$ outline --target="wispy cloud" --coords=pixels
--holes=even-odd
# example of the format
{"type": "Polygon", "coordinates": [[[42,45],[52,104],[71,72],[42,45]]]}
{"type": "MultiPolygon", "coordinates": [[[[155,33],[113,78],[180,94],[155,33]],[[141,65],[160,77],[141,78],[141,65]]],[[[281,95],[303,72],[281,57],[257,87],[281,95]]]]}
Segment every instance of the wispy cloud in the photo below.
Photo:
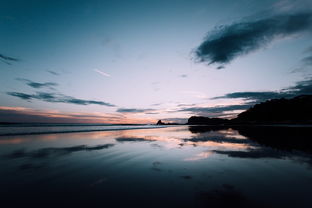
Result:
{"type": "Polygon", "coordinates": [[[144,118],[130,117],[130,116],[118,113],[108,113],[94,112],[90,113],[76,112],[63,112],[56,110],[38,110],[22,107],[14,107],[0,106],[0,122],[29,122],[52,123],[116,123],[114,124],[121,123],[125,124],[128,123],[132,124],[139,123],[154,123],[157,121],[154,119],[144,118]]]}
{"type": "Polygon", "coordinates": [[[94,69],[94,71],[102,75],[103,76],[107,77],[111,77],[111,75],[102,71],[98,69],[94,69]]]}
{"type": "Polygon", "coordinates": [[[223,113],[227,111],[242,110],[243,110],[247,109],[253,105],[250,104],[243,104],[239,105],[226,105],[222,106],[206,107],[195,107],[183,108],[177,111],[184,112],[189,112],[198,114],[207,113],[223,113]]]}
{"type": "Polygon", "coordinates": [[[16,80],[24,82],[26,82],[27,85],[33,88],[37,88],[36,89],[40,88],[49,87],[51,89],[53,87],[58,85],[57,83],[51,82],[43,82],[45,83],[34,82],[30,80],[21,78],[17,78],[16,80]]]}
{"type": "Polygon", "coordinates": [[[312,47],[310,47],[308,48],[304,51],[304,55],[306,55],[301,59],[298,67],[291,72],[296,72],[305,71],[312,68],[312,47]]]}
{"type": "Polygon", "coordinates": [[[60,75],[60,74],[56,72],[51,70],[47,70],[47,72],[51,74],[56,76],[60,75]]]}
{"type": "Polygon", "coordinates": [[[124,117],[118,114],[104,113],[97,112],[93,113],[76,113],[62,112],[55,110],[36,110],[28,108],[20,107],[12,107],[0,106],[0,122],[42,122],[65,123],[119,123],[123,121],[124,117]]]}
{"type": "Polygon", "coordinates": [[[195,56],[199,62],[205,62],[209,64],[217,63],[222,65],[230,62],[239,56],[247,54],[260,48],[278,38],[282,38],[312,30],[312,11],[304,11],[304,12],[300,12],[288,14],[282,14],[255,20],[247,20],[229,25],[224,25],[220,26],[209,34],[195,51],[195,56]]]}
{"type": "Polygon", "coordinates": [[[12,57],[7,56],[2,54],[0,54],[0,60],[5,63],[9,65],[13,64],[10,62],[16,62],[21,61],[19,59],[12,57]]]}
{"type": "Polygon", "coordinates": [[[283,96],[284,95],[279,92],[268,91],[264,91],[254,92],[247,91],[245,92],[239,92],[229,93],[222,96],[214,97],[211,99],[225,99],[229,98],[232,99],[237,98],[241,98],[247,100],[262,101],[274,98],[278,98],[283,97],[283,96]]]}
{"type": "Polygon", "coordinates": [[[123,113],[148,113],[155,110],[156,109],[146,109],[130,108],[120,108],[116,110],[116,112],[123,113]]]}
{"type": "Polygon", "coordinates": [[[243,99],[248,102],[261,102],[269,99],[284,98],[289,98],[301,95],[308,94],[312,94],[312,78],[297,82],[294,86],[291,86],[286,88],[279,91],[264,91],[252,92],[248,91],[240,92],[236,92],[225,94],[225,95],[212,98],[213,99],[235,99],[239,98],[243,99]]]}
{"type": "Polygon", "coordinates": [[[240,99],[240,103],[235,103],[213,106],[206,107],[201,105],[196,104],[188,105],[179,104],[177,109],[174,110],[174,112],[186,112],[192,114],[203,116],[216,117],[233,117],[242,111],[247,109],[251,107],[255,104],[271,99],[286,98],[291,98],[296,96],[303,95],[312,94],[312,78],[294,83],[296,84],[291,86],[278,91],[246,91],[229,93],[221,96],[211,98],[212,100],[219,99],[240,99]]]}
{"type": "Polygon", "coordinates": [[[37,92],[34,94],[30,94],[18,92],[7,92],[8,95],[12,96],[17,97],[24,100],[37,100],[54,103],[64,103],[82,105],[88,105],[93,104],[111,107],[115,107],[115,105],[106,102],[93,100],[88,100],[80,99],[69,96],[67,96],[62,94],[43,92],[37,92]]]}

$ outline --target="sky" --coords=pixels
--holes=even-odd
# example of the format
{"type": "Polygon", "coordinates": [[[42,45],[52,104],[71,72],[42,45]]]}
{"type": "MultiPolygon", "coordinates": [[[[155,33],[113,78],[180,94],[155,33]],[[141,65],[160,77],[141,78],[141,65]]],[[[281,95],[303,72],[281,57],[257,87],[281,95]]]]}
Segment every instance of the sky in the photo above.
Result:
{"type": "Polygon", "coordinates": [[[170,122],[185,122],[191,115],[232,118],[256,103],[271,99],[284,97],[288,98],[304,94],[312,94],[312,2],[308,0],[239,0],[235,1],[225,0],[214,1],[210,0],[113,0],[66,0],[62,1],[38,0],[0,0],[0,122],[116,123],[154,123],[159,119],[170,122]]]}

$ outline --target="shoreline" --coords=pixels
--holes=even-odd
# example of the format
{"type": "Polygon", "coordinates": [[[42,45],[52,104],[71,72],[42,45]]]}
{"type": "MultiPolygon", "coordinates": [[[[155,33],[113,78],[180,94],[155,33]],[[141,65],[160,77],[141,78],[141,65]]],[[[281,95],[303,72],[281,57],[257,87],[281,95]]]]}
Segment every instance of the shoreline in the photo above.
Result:
{"type": "Polygon", "coordinates": [[[131,130],[150,129],[166,128],[168,127],[162,126],[153,126],[145,125],[148,127],[141,127],[127,128],[109,129],[98,129],[80,130],[56,131],[37,132],[30,132],[12,133],[6,133],[0,134],[0,140],[1,138],[1,137],[10,136],[23,136],[32,135],[51,134],[57,134],[76,133],[90,132],[109,131],[118,131],[131,130]]]}
{"type": "MultiPolygon", "coordinates": [[[[200,124],[180,124],[176,125],[128,125],[131,126],[139,126],[141,127],[126,128],[122,128],[122,126],[127,126],[125,125],[121,125],[120,124],[121,128],[111,129],[96,129],[74,130],[63,130],[47,131],[35,132],[37,131],[32,132],[28,132],[6,133],[0,133],[0,140],[2,137],[9,136],[22,136],[33,135],[52,134],[56,134],[79,133],[89,132],[112,131],[119,131],[130,130],[151,129],[155,129],[173,127],[186,126],[191,127],[206,128],[204,127],[213,128],[223,129],[234,128],[250,128],[265,127],[288,128],[312,128],[312,124],[224,124],[216,125],[210,124],[212,125],[200,124]]],[[[45,125],[44,126],[40,126],[36,125],[38,126],[23,126],[23,128],[40,127],[50,127],[45,125]]],[[[13,128],[18,126],[7,126],[8,128],[13,127],[13,128]]],[[[65,125],[65,127],[70,127],[69,125],[65,125]]],[[[76,125],[73,125],[73,127],[77,127],[76,125]]],[[[92,125],[85,125],[87,126],[94,126],[92,125]]],[[[96,126],[100,126],[98,125],[93,125],[96,126]]],[[[112,125],[115,126],[119,126],[117,125],[112,125]]],[[[80,125],[77,126],[79,127],[80,125]]]]}

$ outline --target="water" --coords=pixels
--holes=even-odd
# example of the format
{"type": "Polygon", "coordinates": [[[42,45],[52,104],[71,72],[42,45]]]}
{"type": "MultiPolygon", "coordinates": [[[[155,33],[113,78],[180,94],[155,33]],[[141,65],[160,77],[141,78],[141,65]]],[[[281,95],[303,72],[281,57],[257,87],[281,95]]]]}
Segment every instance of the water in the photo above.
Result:
{"type": "Polygon", "coordinates": [[[0,185],[1,207],[29,206],[36,207],[126,207],[285,207],[311,207],[312,167],[310,128],[268,127],[244,127],[226,128],[186,126],[176,126],[172,127],[144,129],[135,129],[71,133],[23,135],[0,136],[0,185]]]}
{"type": "Polygon", "coordinates": [[[82,132],[103,131],[118,130],[135,129],[156,128],[160,128],[160,126],[154,125],[125,125],[103,124],[49,124],[23,123],[21,124],[0,124],[0,136],[16,135],[35,134],[59,133],[82,132]]]}

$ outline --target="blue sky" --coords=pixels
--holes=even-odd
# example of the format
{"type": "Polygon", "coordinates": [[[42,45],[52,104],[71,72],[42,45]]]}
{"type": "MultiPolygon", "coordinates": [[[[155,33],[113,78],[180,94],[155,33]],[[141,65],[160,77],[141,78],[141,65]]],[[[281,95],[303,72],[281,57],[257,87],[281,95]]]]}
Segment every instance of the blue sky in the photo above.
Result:
{"type": "Polygon", "coordinates": [[[0,121],[68,122],[143,123],[152,123],[159,119],[163,119],[180,121],[192,115],[219,116],[232,117],[252,104],[267,99],[312,93],[310,84],[312,57],[311,27],[312,4],[309,0],[293,1],[282,0],[276,1],[253,1],[249,0],[231,1],[172,1],[124,1],[26,1],[2,0],[0,10],[0,81],[1,85],[0,98],[0,121]],[[228,96],[241,91],[239,96],[228,96]],[[262,95],[268,92],[275,92],[269,96],[262,95]],[[248,92],[259,93],[251,96],[248,92]],[[305,89],[299,88],[303,84],[305,89]]]}

